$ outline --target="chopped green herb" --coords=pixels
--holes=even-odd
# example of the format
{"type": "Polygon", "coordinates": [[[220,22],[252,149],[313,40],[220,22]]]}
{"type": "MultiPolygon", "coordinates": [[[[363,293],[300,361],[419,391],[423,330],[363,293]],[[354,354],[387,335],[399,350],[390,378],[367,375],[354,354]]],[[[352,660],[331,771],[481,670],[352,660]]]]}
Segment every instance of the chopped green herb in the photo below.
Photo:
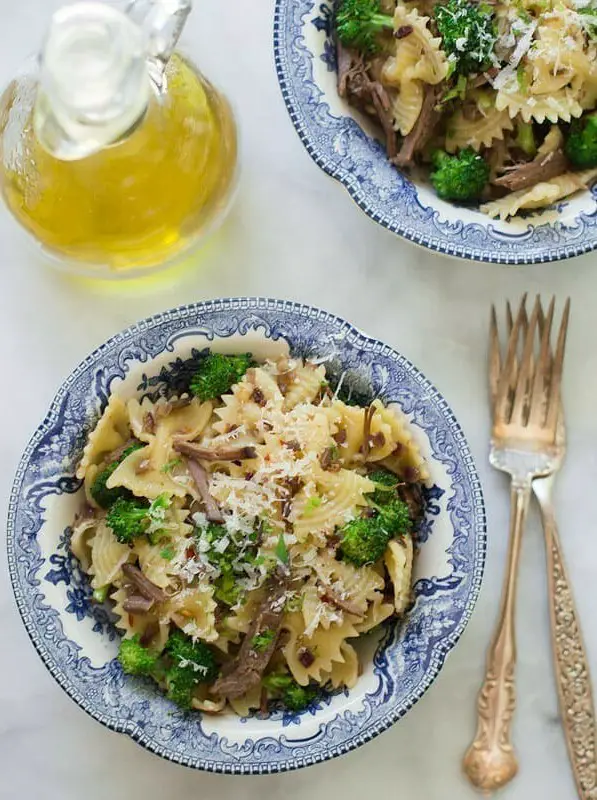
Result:
{"type": "Polygon", "coordinates": [[[147,538],[152,546],[159,544],[163,539],[167,538],[167,533],[163,530],[157,530],[159,531],[154,531],[147,534],[147,538]]]}
{"type": "Polygon", "coordinates": [[[537,147],[532,123],[527,123],[520,121],[517,125],[517,134],[515,140],[516,145],[522,149],[527,155],[535,157],[537,151],[537,147]]]}
{"type": "Polygon", "coordinates": [[[279,539],[276,547],[275,554],[278,560],[284,565],[288,565],[289,561],[289,553],[285,541],[283,533],[280,533],[279,539]]]}
{"type": "Polygon", "coordinates": [[[160,556],[165,560],[170,561],[174,558],[175,551],[172,545],[168,545],[160,552],[160,556]]]}
{"type": "Polygon", "coordinates": [[[528,86],[528,80],[526,72],[526,68],[524,64],[520,64],[517,69],[517,79],[519,90],[523,93],[527,92],[528,86]]]}
{"type": "Polygon", "coordinates": [[[304,595],[298,593],[294,593],[288,597],[285,606],[285,611],[289,613],[299,612],[302,611],[304,599],[304,595]]]}
{"type": "Polygon", "coordinates": [[[456,84],[445,94],[441,100],[442,105],[450,101],[458,98],[459,99],[464,100],[467,90],[468,80],[466,75],[459,75],[456,84]]]}
{"type": "Polygon", "coordinates": [[[322,502],[322,498],[316,495],[314,495],[308,499],[305,505],[303,512],[303,516],[306,516],[314,512],[317,508],[321,506],[322,502]]]}
{"type": "Polygon", "coordinates": [[[173,469],[182,464],[182,458],[175,458],[163,465],[161,469],[161,472],[166,474],[172,472],[173,469]]]}
{"type": "Polygon", "coordinates": [[[266,630],[252,638],[251,643],[252,647],[258,652],[263,652],[269,648],[274,641],[276,636],[275,632],[271,630],[266,630]]]}

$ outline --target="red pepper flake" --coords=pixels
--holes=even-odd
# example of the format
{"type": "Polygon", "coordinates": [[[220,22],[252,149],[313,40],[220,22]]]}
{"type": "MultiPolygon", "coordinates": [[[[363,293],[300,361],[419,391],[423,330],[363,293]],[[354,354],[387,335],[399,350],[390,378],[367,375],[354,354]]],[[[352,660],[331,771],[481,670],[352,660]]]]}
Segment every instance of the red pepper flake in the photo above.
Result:
{"type": "Polygon", "coordinates": [[[307,648],[302,648],[298,653],[298,660],[305,668],[309,668],[315,661],[315,657],[311,650],[307,648]]]}
{"type": "Polygon", "coordinates": [[[394,34],[395,38],[400,39],[404,38],[410,35],[414,30],[412,25],[403,25],[396,30],[394,34]]]}
{"type": "Polygon", "coordinates": [[[129,613],[128,615],[128,619],[129,625],[132,629],[134,625],[134,619],[133,615],[129,613]]]}
{"type": "Polygon", "coordinates": [[[195,557],[196,553],[194,546],[190,546],[186,548],[185,554],[187,559],[191,559],[195,557]]]}

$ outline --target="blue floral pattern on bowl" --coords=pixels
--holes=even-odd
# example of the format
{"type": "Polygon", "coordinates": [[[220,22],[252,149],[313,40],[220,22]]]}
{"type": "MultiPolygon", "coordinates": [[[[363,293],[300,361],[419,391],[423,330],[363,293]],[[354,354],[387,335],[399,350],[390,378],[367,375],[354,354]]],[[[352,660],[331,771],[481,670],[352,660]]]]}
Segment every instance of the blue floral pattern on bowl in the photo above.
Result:
{"type": "Polygon", "coordinates": [[[290,117],[308,153],[319,167],[342,183],[358,206],[379,224],[413,242],[443,254],[486,262],[521,264],[553,261],[579,255],[597,248],[597,198],[594,187],[542,211],[526,213],[508,222],[493,220],[473,208],[456,206],[440,200],[425,180],[414,182],[388,162],[384,148],[375,136],[369,121],[352,110],[338,96],[336,84],[336,60],[333,39],[333,1],[275,0],[274,43],[277,76],[290,117]]]}
{"type": "Polygon", "coordinates": [[[182,764],[215,772],[261,774],[300,768],[342,754],[371,739],[404,715],[430,686],[469,620],[480,588],[485,558],[485,517],[481,489],[465,438],[447,403],[414,366],[388,346],[366,336],[338,317],[308,306],[258,297],[206,302],[169,311],[143,321],[111,339],[80,364],[63,385],[25,451],[18,468],[9,507],[8,550],[10,574],[19,610],[32,642],[55,679],[85,711],[111,729],[125,733],[156,754],[182,764]],[[93,427],[112,392],[126,397],[177,392],[193,363],[210,347],[230,352],[251,351],[259,358],[288,351],[300,356],[326,357],[332,375],[344,371],[355,388],[398,405],[408,417],[430,468],[426,516],[418,535],[414,605],[402,624],[389,624],[360,644],[365,670],[355,690],[321,694],[303,714],[293,714],[281,709],[244,719],[186,714],[175,708],[149,681],[124,676],[116,658],[118,639],[109,609],[91,602],[89,584],[69,550],[72,519],[81,502],[81,485],[74,475],[88,431],[93,427]]]}

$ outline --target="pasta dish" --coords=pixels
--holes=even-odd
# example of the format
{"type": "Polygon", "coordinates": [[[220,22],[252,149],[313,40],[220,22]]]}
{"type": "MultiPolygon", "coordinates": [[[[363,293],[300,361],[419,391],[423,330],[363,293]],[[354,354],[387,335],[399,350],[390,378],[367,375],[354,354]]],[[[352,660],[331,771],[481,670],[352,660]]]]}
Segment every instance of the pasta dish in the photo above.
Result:
{"type": "Polygon", "coordinates": [[[127,399],[114,394],[88,438],[77,474],[84,484],[85,502],[73,524],[71,549],[90,579],[96,603],[110,602],[122,637],[118,656],[125,673],[150,677],[181,707],[219,714],[229,707],[240,715],[277,706],[297,713],[309,707],[321,691],[355,687],[361,669],[354,641],[387,620],[403,614],[410,604],[414,531],[424,512],[423,486],[428,476],[425,463],[404,419],[377,399],[363,408],[342,393],[342,379],[334,391],[327,381],[325,365],[288,357],[256,364],[249,354],[225,355],[204,351],[197,362],[186,393],[173,397],[127,399]]]}
{"type": "Polygon", "coordinates": [[[383,131],[388,158],[400,168],[424,167],[438,196],[448,202],[480,204],[480,210],[494,218],[508,219],[522,211],[545,208],[588,186],[597,175],[597,118],[593,112],[597,105],[597,10],[590,0],[464,0],[397,2],[390,0],[342,0],[336,15],[338,93],[355,107],[373,118],[383,131]]]}

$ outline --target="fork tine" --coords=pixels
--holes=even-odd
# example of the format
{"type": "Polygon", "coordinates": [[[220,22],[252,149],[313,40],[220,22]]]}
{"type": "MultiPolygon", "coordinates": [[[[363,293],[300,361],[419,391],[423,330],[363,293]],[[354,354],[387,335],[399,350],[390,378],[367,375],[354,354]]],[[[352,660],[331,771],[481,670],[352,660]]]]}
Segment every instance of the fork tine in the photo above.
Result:
{"type": "Polygon", "coordinates": [[[511,306],[510,301],[507,301],[506,310],[508,330],[508,333],[511,333],[514,324],[512,310],[511,306]]]}
{"type": "Polygon", "coordinates": [[[565,305],[559,332],[555,355],[554,355],[551,378],[549,405],[545,427],[556,436],[557,430],[558,417],[560,413],[561,391],[561,382],[563,371],[563,365],[569,321],[571,301],[569,297],[565,305]]]}
{"type": "MultiPolygon", "coordinates": [[[[509,391],[511,402],[513,402],[517,383],[519,368],[519,363],[518,350],[520,337],[524,341],[526,337],[526,333],[528,326],[528,319],[526,303],[522,315],[520,330],[517,338],[514,359],[510,375],[509,391]]],[[[508,300],[507,305],[507,318],[509,333],[512,331],[514,323],[511,306],[508,300]]],[[[527,296],[525,292],[525,301],[527,296]]]]}
{"type": "Polygon", "coordinates": [[[514,404],[512,409],[511,422],[514,424],[524,425],[524,421],[525,407],[528,405],[530,384],[532,380],[532,364],[535,346],[536,330],[539,316],[540,302],[539,296],[537,296],[531,316],[526,331],[523,353],[520,363],[515,394],[514,404]]]}
{"type": "Polygon", "coordinates": [[[515,321],[510,332],[507,348],[506,356],[498,385],[494,410],[494,425],[507,422],[510,415],[511,408],[510,389],[511,374],[515,363],[516,353],[521,325],[526,311],[526,304],[527,294],[525,293],[521,300],[518,313],[515,321]]]}
{"type": "Polygon", "coordinates": [[[492,305],[491,311],[490,328],[490,342],[489,365],[489,383],[491,403],[494,407],[496,399],[501,371],[501,359],[497,315],[495,305],[492,305]]]}
{"type": "Polygon", "coordinates": [[[555,297],[552,297],[546,319],[544,316],[542,307],[539,316],[539,328],[541,339],[540,354],[535,370],[535,374],[530,401],[529,425],[535,425],[542,426],[545,419],[548,397],[548,380],[551,369],[551,361],[550,342],[555,306],[555,297]]]}

